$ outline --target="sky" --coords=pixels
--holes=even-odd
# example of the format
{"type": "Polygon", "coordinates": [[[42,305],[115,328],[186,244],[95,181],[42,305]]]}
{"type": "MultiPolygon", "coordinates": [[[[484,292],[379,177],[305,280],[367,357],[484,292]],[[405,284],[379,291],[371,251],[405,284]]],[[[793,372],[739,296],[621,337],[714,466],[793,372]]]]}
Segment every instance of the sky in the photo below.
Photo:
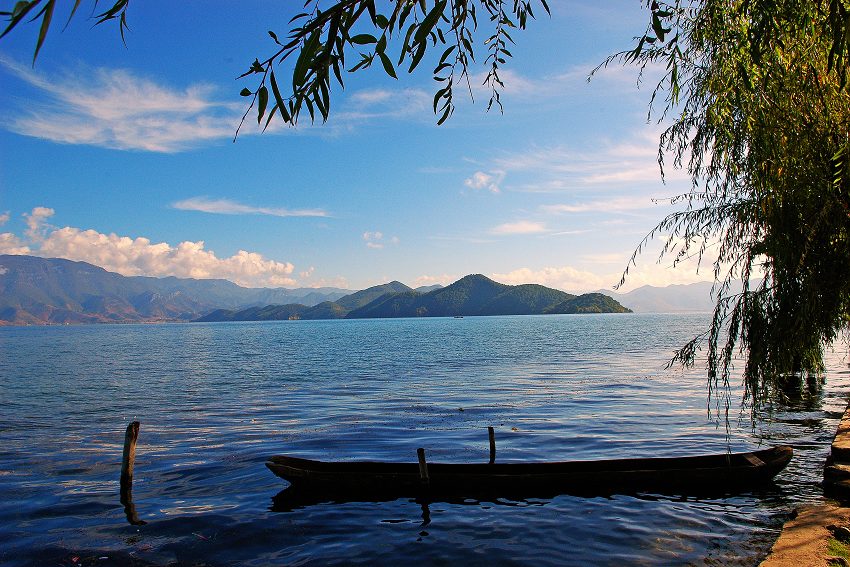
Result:
{"type": "MultiPolygon", "coordinates": [[[[83,260],[126,275],[225,278],[248,287],[337,287],[359,289],[397,279],[411,286],[449,283],[469,273],[480,273],[507,284],[538,283],[575,293],[614,287],[638,244],[673,209],[668,199],[690,189],[686,174],[669,170],[663,182],[656,161],[659,135],[665,126],[647,118],[648,104],[659,73],[650,68],[639,86],[637,69],[612,65],[587,82],[589,72],[610,54],[633,47],[649,19],[642,0],[581,1],[550,0],[551,18],[540,10],[526,31],[512,34],[517,44],[502,76],[504,112],[486,111],[487,94],[480,86],[485,68],[472,67],[472,97],[457,89],[457,111],[440,127],[430,105],[436,88],[427,64],[395,81],[377,67],[345,76],[345,90],[334,86],[328,123],[302,121],[297,127],[273,126],[263,134],[250,117],[234,143],[234,135],[247,105],[239,90],[257,87],[253,80],[236,80],[255,58],[262,60],[274,51],[267,29],[283,37],[302,2],[171,2],[154,0],[130,4],[125,46],[115,24],[94,25],[87,2],[63,31],[67,13],[58,12],[36,63],[31,62],[38,28],[30,23],[0,39],[0,252],[83,260]]],[[[673,269],[671,259],[658,260],[656,240],[640,256],[621,290],[709,280],[712,272],[689,261],[673,269]]]]}

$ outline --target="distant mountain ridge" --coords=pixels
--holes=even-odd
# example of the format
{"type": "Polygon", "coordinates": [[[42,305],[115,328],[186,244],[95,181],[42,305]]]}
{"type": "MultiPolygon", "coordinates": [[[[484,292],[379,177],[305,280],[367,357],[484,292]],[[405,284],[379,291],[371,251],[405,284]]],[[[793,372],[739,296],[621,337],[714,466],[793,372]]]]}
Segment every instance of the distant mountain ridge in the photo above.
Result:
{"type": "Polygon", "coordinates": [[[226,280],[200,280],[171,277],[159,278],[139,276],[127,277],[84,262],[19,255],[0,255],[0,324],[48,324],[118,322],[188,321],[217,308],[243,309],[252,306],[286,303],[300,303],[311,306],[326,301],[332,301],[350,294],[350,290],[334,288],[244,288],[226,280]]]}
{"type": "Polygon", "coordinates": [[[479,274],[467,276],[448,286],[426,286],[415,290],[397,281],[354,292],[337,288],[260,288],[244,288],[226,280],[200,280],[171,277],[160,278],[139,276],[127,277],[84,262],[19,255],[0,255],[0,324],[53,324],[123,322],[205,321],[362,318],[564,313],[624,312],[628,310],[608,296],[597,294],[574,295],[536,284],[508,285],[499,283],[479,274]]]}
{"type": "Polygon", "coordinates": [[[297,305],[270,306],[261,310],[218,310],[199,318],[198,322],[300,319],[332,319],[469,316],[480,315],[523,315],[557,313],[623,313],[631,311],[611,298],[601,294],[588,294],[577,296],[536,284],[508,285],[499,283],[479,274],[464,277],[450,285],[422,293],[395,281],[346,296],[334,302],[327,302],[311,308],[297,305]]]}
{"type": "Polygon", "coordinates": [[[609,290],[600,290],[600,292],[614,298],[618,301],[629,306],[637,313],[679,313],[714,312],[715,301],[711,293],[714,282],[699,282],[691,284],[675,284],[664,287],[658,287],[647,285],[635,289],[626,293],[616,293],[609,290]]]}

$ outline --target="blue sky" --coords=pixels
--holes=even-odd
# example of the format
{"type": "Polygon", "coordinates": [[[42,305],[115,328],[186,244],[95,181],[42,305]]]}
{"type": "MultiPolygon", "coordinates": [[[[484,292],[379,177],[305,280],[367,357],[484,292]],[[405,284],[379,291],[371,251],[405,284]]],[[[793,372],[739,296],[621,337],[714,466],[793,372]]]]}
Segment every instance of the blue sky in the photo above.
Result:
{"type": "MultiPolygon", "coordinates": [[[[682,173],[672,173],[663,185],[655,162],[660,125],[646,122],[653,73],[638,90],[636,69],[611,67],[587,83],[588,72],[609,54],[631,47],[648,20],[640,0],[589,3],[553,0],[551,18],[544,15],[520,33],[505,75],[504,112],[485,112],[487,95],[476,87],[474,104],[465,98],[449,122],[438,127],[430,107],[434,89],[427,65],[394,81],[377,68],[346,76],[346,89],[333,92],[331,119],[325,124],[278,127],[262,134],[250,126],[231,142],[246,102],[237,93],[254,83],[234,80],[255,59],[273,52],[267,29],[283,34],[301,3],[241,2],[161,2],[131,3],[126,48],[113,24],[94,27],[83,11],[62,31],[65,14],[59,14],[35,65],[31,66],[36,26],[22,27],[0,41],[0,253],[27,253],[88,261],[127,275],[222,277],[250,286],[335,286],[356,289],[396,279],[413,286],[449,282],[469,273],[482,273],[506,283],[540,283],[573,292],[612,287],[640,239],[672,208],[652,201],[685,192],[689,185],[682,173]]],[[[666,260],[659,264],[650,248],[623,289],[710,279],[707,270],[697,274],[691,262],[674,270],[666,260]]],[[[484,68],[474,67],[474,87],[484,68]]]]}

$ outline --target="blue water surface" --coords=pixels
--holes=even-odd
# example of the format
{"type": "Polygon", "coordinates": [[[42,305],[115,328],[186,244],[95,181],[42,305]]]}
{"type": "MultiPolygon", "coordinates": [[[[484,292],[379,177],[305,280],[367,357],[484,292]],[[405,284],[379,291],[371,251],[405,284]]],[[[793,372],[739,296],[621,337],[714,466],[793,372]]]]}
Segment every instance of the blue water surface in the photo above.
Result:
{"type": "Polygon", "coordinates": [[[737,404],[741,391],[733,389],[730,428],[710,414],[704,369],[684,370],[664,368],[675,348],[708,326],[709,315],[613,315],[489,317],[235,323],[0,328],[0,563],[7,565],[142,565],[397,564],[536,565],[753,565],[767,553],[789,511],[798,503],[821,500],[822,466],[850,390],[846,353],[829,352],[827,389],[818,401],[774,408],[753,423],[737,404]],[[475,500],[423,503],[407,498],[386,502],[332,502],[290,507],[274,499],[288,485],[264,468],[267,456],[282,453],[329,460],[367,459],[416,461],[416,447],[425,447],[432,462],[488,461],[487,426],[495,426],[499,462],[685,455],[751,449],[774,444],[793,444],[796,457],[770,490],[721,498],[679,498],[654,495],[475,500]],[[132,498],[143,525],[130,525],[117,494],[124,430],[130,420],[141,421],[132,498]]]}

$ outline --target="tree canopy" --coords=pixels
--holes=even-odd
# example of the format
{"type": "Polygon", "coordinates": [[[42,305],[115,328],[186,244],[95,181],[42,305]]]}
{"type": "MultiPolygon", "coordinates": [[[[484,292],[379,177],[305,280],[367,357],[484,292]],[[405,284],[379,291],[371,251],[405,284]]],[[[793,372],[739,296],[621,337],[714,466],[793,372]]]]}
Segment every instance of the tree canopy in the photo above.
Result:
{"type": "MultiPolygon", "coordinates": [[[[846,85],[850,39],[850,0],[644,0],[649,22],[632,49],[616,54],[603,63],[663,67],[665,76],[650,96],[650,116],[670,124],[661,137],[658,157],[662,171],[671,164],[689,171],[693,189],[673,200],[683,208],[662,220],[637,248],[636,257],[650,238],[661,238],[665,243],[662,255],[678,261],[693,256],[712,262],[719,297],[710,328],[678,351],[676,360],[692,365],[700,348],[707,349],[710,386],[728,384],[738,355],[745,355],[744,379],[747,397],[755,406],[785,391],[820,385],[823,348],[847,330],[850,316],[850,99],[846,85]],[[744,288],[738,293],[733,284],[738,280],[744,288]]],[[[484,82],[490,92],[487,108],[500,107],[501,71],[509,61],[515,32],[549,9],[545,0],[400,0],[379,5],[373,0],[306,0],[303,12],[293,17],[286,32],[269,31],[270,55],[255,58],[242,76],[256,81],[240,93],[250,99],[245,117],[254,112],[258,123],[266,126],[276,118],[295,125],[305,109],[311,120],[329,118],[333,83],[344,86],[344,75],[379,63],[388,77],[397,78],[399,68],[412,73],[426,60],[435,63],[431,73],[437,84],[432,107],[440,124],[454,111],[455,87],[471,91],[470,67],[479,59],[486,70],[484,82]]],[[[28,18],[40,24],[34,52],[36,58],[51,25],[56,0],[17,1],[2,36],[28,18]]],[[[116,20],[123,35],[130,0],[119,0],[95,16],[97,23],[116,20]]],[[[82,0],[76,0],[68,17],[73,17],[82,0]]]]}

